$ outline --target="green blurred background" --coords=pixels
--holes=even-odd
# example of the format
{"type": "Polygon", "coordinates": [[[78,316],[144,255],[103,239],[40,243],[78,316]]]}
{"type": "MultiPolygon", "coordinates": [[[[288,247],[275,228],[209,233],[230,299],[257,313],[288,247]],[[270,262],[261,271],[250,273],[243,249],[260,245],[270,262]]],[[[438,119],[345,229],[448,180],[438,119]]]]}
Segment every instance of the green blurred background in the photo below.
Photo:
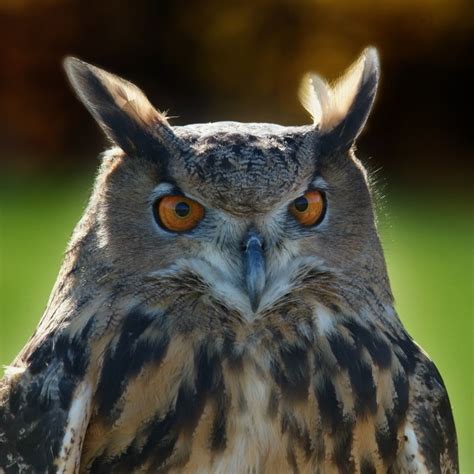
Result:
{"type": "Polygon", "coordinates": [[[9,363],[31,334],[42,313],[60,265],[64,247],[85,206],[104,139],[66,84],[60,65],[63,55],[74,54],[130,79],[145,89],[152,102],[162,110],[169,109],[175,124],[221,120],[266,121],[288,124],[309,123],[295,96],[299,79],[309,69],[335,79],[369,43],[380,48],[383,75],[377,103],[359,145],[359,155],[375,176],[378,193],[379,224],[399,314],[412,335],[434,359],[448,387],[456,421],[460,447],[461,473],[474,473],[473,326],[473,225],[472,188],[473,152],[472,111],[466,97],[473,85],[474,16],[471,2],[458,0],[262,0],[227,2],[215,0],[162,2],[138,0],[133,2],[61,0],[0,0],[0,365],[9,363]]]}

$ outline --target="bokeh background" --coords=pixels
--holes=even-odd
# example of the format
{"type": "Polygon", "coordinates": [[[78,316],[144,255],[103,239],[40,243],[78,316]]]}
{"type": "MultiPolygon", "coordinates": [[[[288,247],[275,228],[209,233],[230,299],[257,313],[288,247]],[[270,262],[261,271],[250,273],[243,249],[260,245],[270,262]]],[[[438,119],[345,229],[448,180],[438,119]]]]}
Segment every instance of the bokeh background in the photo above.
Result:
{"type": "Polygon", "coordinates": [[[60,63],[65,54],[73,54],[126,77],[145,89],[152,102],[162,110],[169,110],[175,124],[221,120],[264,121],[299,125],[310,121],[295,96],[301,74],[312,69],[334,80],[368,44],[379,47],[383,71],[378,100],[364,135],[359,140],[359,155],[375,177],[381,232],[399,314],[413,336],[435,360],[448,386],[458,430],[462,473],[474,473],[473,448],[473,234],[472,181],[473,161],[472,104],[468,100],[473,84],[474,18],[471,0],[343,0],[161,1],[0,0],[0,364],[8,364],[30,335],[40,317],[57,273],[67,240],[86,203],[105,138],[68,88],[60,63]]]}

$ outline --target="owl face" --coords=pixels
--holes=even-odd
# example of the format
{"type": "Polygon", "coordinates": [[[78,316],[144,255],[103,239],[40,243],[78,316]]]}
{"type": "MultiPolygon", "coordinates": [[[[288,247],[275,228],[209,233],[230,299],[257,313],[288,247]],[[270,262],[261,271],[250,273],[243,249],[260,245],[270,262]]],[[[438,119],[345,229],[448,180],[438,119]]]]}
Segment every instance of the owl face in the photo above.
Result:
{"type": "Polygon", "coordinates": [[[353,154],[352,146],[366,119],[373,100],[378,73],[376,54],[369,49],[334,89],[315,77],[308,78],[302,93],[304,102],[316,121],[313,126],[287,127],[264,123],[250,124],[227,122],[171,127],[164,116],[157,112],[136,87],[99,69],[76,60],[69,60],[66,69],[80,97],[117,147],[105,155],[96,196],[91,205],[95,208],[100,246],[110,259],[129,273],[157,277],[186,272],[195,274],[208,285],[211,297],[246,314],[254,314],[268,309],[291,290],[299,276],[312,269],[329,269],[348,278],[363,267],[379,262],[383,273],[383,260],[375,227],[370,195],[364,170],[353,154]]]}

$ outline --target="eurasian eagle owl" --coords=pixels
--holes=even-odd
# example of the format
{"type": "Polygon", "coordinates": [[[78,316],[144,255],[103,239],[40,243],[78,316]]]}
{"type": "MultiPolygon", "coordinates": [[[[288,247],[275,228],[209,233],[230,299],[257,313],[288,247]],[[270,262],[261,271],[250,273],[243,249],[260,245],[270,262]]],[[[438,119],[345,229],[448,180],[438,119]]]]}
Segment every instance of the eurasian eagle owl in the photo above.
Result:
{"type": "Polygon", "coordinates": [[[273,124],[222,122],[173,127],[135,85],[72,57],[66,60],[65,69],[78,96],[115,146],[104,154],[90,202],[69,243],[65,259],[45,313],[34,335],[12,364],[0,386],[0,465],[4,472],[124,472],[307,473],[458,472],[456,438],[448,397],[435,365],[410,338],[396,314],[378,234],[366,172],[354,154],[354,144],[370,113],[379,77],[377,51],[369,48],[333,87],[317,76],[307,76],[300,91],[303,104],[313,117],[312,125],[286,127],[273,124]]]}

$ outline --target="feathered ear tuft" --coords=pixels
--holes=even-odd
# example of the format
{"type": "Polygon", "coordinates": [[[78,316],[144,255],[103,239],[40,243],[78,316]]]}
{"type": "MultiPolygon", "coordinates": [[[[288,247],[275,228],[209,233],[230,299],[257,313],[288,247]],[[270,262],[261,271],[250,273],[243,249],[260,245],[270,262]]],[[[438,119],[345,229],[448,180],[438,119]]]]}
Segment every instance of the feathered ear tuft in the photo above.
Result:
{"type": "Polygon", "coordinates": [[[153,152],[162,145],[166,146],[166,142],[174,136],[165,116],[154,108],[140,89],[133,84],[121,78],[73,57],[67,57],[64,61],[64,69],[77,95],[104,131],[110,140],[120,147],[129,155],[146,155],[153,152]]]}
{"type": "Polygon", "coordinates": [[[321,126],[325,116],[328,116],[328,109],[331,99],[329,95],[330,91],[330,87],[326,81],[319,76],[311,73],[307,73],[302,80],[299,91],[299,97],[303,106],[311,116],[315,125],[321,126]]]}
{"type": "Polygon", "coordinates": [[[323,79],[316,75],[308,74],[304,77],[300,90],[300,99],[303,105],[313,118],[321,133],[323,142],[327,145],[338,148],[350,148],[364,127],[374,101],[378,83],[380,70],[378,55],[375,48],[367,48],[358,59],[336,83],[331,86],[323,79]]]}

